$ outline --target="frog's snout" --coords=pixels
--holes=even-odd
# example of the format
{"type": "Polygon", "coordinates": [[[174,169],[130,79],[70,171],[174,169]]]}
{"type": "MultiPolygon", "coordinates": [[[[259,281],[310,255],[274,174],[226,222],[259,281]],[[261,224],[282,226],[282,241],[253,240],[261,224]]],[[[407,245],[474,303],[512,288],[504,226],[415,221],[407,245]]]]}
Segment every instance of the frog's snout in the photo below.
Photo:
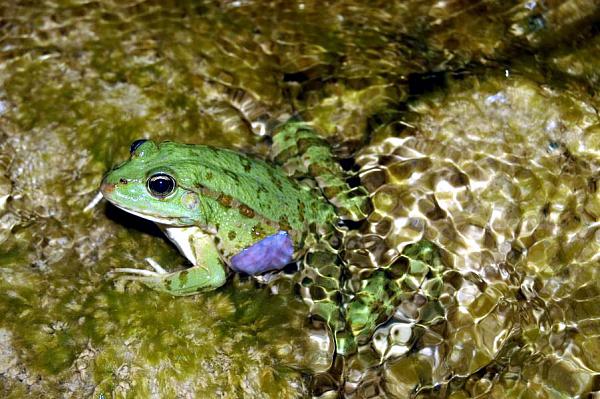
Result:
{"type": "Polygon", "coordinates": [[[105,196],[112,193],[114,190],[116,186],[116,185],[112,183],[102,182],[100,189],[100,190],[104,197],[105,196]]]}

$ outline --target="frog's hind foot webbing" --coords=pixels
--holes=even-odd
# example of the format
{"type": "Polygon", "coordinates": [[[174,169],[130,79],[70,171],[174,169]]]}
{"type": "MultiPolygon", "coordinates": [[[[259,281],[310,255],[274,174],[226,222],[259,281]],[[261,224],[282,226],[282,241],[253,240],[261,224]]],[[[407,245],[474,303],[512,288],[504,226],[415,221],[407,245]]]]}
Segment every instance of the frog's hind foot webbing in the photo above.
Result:
{"type": "Polygon", "coordinates": [[[316,180],[324,195],[338,210],[339,215],[342,219],[358,221],[365,218],[371,210],[367,191],[362,187],[351,187],[346,181],[346,174],[333,156],[329,143],[318,135],[307,123],[296,120],[290,120],[275,129],[273,134],[272,159],[277,163],[283,166],[287,173],[295,177],[311,176],[316,180]]]}

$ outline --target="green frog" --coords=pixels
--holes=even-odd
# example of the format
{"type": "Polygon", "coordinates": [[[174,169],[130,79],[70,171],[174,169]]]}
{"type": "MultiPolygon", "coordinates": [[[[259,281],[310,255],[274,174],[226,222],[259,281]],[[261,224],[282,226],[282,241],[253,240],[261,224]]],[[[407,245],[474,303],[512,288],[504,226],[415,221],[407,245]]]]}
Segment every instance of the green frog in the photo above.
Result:
{"type": "MultiPolygon", "coordinates": [[[[324,320],[331,330],[335,339],[337,354],[347,354],[356,349],[355,337],[368,336],[379,322],[390,316],[401,293],[399,284],[391,284],[384,271],[375,271],[362,279],[351,294],[345,287],[347,272],[337,250],[339,232],[347,228],[339,221],[361,221],[368,215],[370,208],[369,195],[363,187],[350,187],[346,174],[336,161],[328,144],[308,124],[298,121],[287,121],[274,130],[270,162],[233,151],[209,146],[145,140],[137,140],[130,146],[130,158],[107,173],[101,185],[101,194],[115,206],[135,215],[155,222],[192,265],[188,268],[170,272],[151,259],[147,259],[152,269],[119,268],[114,271],[126,279],[137,280],[154,289],[176,296],[189,295],[216,289],[225,284],[231,271],[256,276],[277,272],[287,265],[303,258],[311,258],[297,276],[300,291],[312,315],[324,320]]],[[[411,261],[422,255],[430,261],[432,249],[418,247],[411,261]]]]}

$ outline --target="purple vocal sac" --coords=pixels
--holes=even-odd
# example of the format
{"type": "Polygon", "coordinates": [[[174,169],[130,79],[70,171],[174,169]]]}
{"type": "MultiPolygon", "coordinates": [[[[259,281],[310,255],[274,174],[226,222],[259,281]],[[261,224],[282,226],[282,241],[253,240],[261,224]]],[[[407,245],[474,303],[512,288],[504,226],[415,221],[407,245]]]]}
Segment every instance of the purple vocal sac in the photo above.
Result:
{"type": "Polygon", "coordinates": [[[259,274],[272,270],[279,270],[292,261],[294,249],[292,241],[286,231],[280,231],[279,232],[265,238],[240,252],[231,258],[230,268],[237,272],[242,272],[251,275],[259,274]]]}

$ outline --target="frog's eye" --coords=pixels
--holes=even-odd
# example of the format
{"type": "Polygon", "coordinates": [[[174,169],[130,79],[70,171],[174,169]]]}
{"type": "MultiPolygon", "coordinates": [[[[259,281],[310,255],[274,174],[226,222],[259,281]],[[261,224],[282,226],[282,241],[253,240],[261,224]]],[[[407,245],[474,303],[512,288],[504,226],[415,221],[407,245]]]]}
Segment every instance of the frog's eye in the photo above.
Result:
{"type": "Polygon", "coordinates": [[[131,155],[135,152],[137,148],[143,144],[144,142],[149,141],[146,139],[138,139],[133,142],[130,147],[130,153],[131,155]]]}
{"type": "Polygon", "coordinates": [[[151,195],[157,198],[164,198],[171,194],[175,190],[176,186],[176,182],[174,178],[169,175],[162,173],[157,173],[148,178],[147,183],[147,188],[151,195]]]}

